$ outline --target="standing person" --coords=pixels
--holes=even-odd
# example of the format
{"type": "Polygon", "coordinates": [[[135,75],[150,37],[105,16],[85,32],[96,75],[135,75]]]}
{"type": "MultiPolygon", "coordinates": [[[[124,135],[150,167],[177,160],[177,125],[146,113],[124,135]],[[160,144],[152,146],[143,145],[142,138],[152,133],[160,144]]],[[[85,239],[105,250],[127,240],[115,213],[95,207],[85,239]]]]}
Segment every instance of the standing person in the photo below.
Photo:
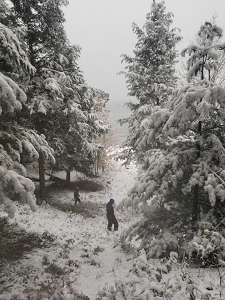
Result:
{"type": "Polygon", "coordinates": [[[111,231],[112,229],[112,225],[114,225],[114,231],[117,231],[118,229],[118,222],[114,214],[114,210],[113,206],[114,202],[114,199],[111,198],[109,202],[107,203],[106,208],[108,224],[108,230],[111,231]]]}
{"type": "Polygon", "coordinates": [[[81,203],[79,192],[79,187],[76,187],[75,192],[74,190],[74,195],[75,204],[76,206],[77,202],[81,203]]]}

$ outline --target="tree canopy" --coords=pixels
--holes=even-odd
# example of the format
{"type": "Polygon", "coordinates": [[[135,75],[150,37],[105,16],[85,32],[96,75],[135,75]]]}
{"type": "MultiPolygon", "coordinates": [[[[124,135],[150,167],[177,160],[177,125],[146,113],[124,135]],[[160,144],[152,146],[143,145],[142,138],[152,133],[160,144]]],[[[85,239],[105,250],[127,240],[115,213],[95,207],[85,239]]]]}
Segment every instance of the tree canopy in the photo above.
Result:
{"type": "Polygon", "coordinates": [[[143,135],[143,129],[147,120],[156,106],[163,106],[165,102],[176,86],[175,65],[177,58],[176,44],[180,41],[181,38],[175,29],[170,29],[173,22],[173,17],[172,13],[167,13],[166,10],[165,2],[161,2],[157,3],[153,2],[150,13],[147,14],[144,28],[140,29],[134,22],[132,26],[134,32],[137,36],[137,41],[134,52],[134,58],[123,54],[123,60],[126,64],[126,71],[121,73],[125,75],[127,86],[129,91],[128,95],[136,97],[135,103],[129,102],[128,105],[132,112],[130,117],[124,121],[129,123],[129,135],[126,144],[129,148],[128,153],[132,155],[134,149],[137,156],[142,157],[143,151],[139,145],[140,138],[145,139],[149,138],[143,135]]]}
{"type": "Polygon", "coordinates": [[[0,166],[1,170],[0,195],[6,211],[13,217],[14,211],[12,200],[22,200],[29,203],[34,210],[35,208],[34,184],[26,176],[27,162],[39,164],[40,190],[40,197],[45,197],[45,176],[46,160],[50,163],[49,168],[55,165],[55,169],[68,171],[77,170],[89,175],[94,174],[93,163],[96,152],[103,147],[95,141],[97,137],[106,132],[107,128],[94,111],[97,104],[102,98],[109,99],[108,94],[95,88],[89,87],[85,80],[77,62],[81,50],[79,46],[71,45],[65,33],[64,24],[65,20],[62,8],[68,1],[58,0],[43,1],[39,0],[27,1],[12,1],[9,7],[5,1],[1,1],[0,10],[0,85],[1,89],[0,106],[0,166]]]}
{"type": "Polygon", "coordinates": [[[130,192],[124,205],[136,205],[145,212],[143,221],[136,225],[131,235],[138,233],[143,240],[143,245],[149,245],[155,235],[157,241],[153,242],[156,246],[154,251],[150,251],[153,256],[161,255],[166,250],[159,250],[161,241],[165,234],[177,234],[173,240],[168,241],[168,249],[174,243],[174,249],[180,246],[183,240],[182,235],[187,234],[186,239],[191,238],[188,234],[188,229],[197,230],[198,222],[205,221],[210,222],[215,226],[223,219],[225,192],[224,178],[225,170],[224,159],[225,151],[224,146],[225,91],[223,87],[210,80],[210,70],[215,67],[218,56],[216,53],[217,49],[223,50],[223,44],[214,43],[217,37],[222,35],[222,29],[207,22],[199,29],[200,45],[191,45],[182,51],[182,55],[188,52],[189,56],[187,68],[187,84],[175,90],[164,106],[153,109],[151,115],[144,121],[142,135],[135,140],[143,155],[141,169],[137,183],[130,192]]]}

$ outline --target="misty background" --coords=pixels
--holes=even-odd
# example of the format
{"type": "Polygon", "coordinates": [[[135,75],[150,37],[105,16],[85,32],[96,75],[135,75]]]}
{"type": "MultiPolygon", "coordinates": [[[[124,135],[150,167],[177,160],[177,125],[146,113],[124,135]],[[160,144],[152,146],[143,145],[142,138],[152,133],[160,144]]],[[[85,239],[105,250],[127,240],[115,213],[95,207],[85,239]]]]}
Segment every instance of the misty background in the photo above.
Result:
{"type": "MultiPolygon", "coordinates": [[[[136,36],[132,31],[132,22],[135,22],[138,26],[142,28],[146,19],[146,14],[150,12],[152,0],[81,0],[70,0],[69,5],[64,9],[66,21],[66,29],[68,37],[72,44],[78,44],[82,49],[81,56],[78,62],[89,85],[109,93],[110,99],[106,107],[111,111],[111,116],[113,121],[129,116],[130,112],[124,104],[131,100],[131,97],[127,96],[128,92],[124,76],[117,73],[124,70],[125,65],[121,63],[121,54],[126,54],[132,56],[137,41],[136,36]]],[[[179,44],[177,50],[179,52],[193,40],[199,29],[200,25],[215,18],[218,25],[224,29],[225,21],[224,22],[225,0],[165,0],[167,11],[174,13],[174,22],[171,28],[178,28],[182,31],[180,33],[183,38],[179,44]]]]}

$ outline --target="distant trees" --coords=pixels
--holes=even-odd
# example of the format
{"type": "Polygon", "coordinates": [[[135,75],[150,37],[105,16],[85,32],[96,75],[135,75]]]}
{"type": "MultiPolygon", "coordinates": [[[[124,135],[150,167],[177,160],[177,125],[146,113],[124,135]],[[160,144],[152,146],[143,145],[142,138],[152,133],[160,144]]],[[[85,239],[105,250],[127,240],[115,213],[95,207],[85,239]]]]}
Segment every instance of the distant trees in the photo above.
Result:
{"type": "MultiPolygon", "coordinates": [[[[81,95],[80,104],[79,102],[70,110],[65,112],[59,120],[62,131],[53,137],[52,143],[55,150],[56,148],[56,163],[53,167],[53,171],[60,170],[66,170],[67,174],[67,181],[70,182],[70,171],[75,170],[81,172],[89,176],[94,176],[96,172],[96,159],[101,157],[104,148],[103,141],[98,139],[98,137],[102,136],[107,132],[109,125],[101,120],[97,110],[96,112],[96,107],[101,106],[101,102],[108,101],[109,95],[106,93],[97,89],[88,87],[82,76],[81,78],[83,82],[82,86],[85,92],[81,95]]],[[[73,88],[80,87],[78,85],[73,88]]]]}

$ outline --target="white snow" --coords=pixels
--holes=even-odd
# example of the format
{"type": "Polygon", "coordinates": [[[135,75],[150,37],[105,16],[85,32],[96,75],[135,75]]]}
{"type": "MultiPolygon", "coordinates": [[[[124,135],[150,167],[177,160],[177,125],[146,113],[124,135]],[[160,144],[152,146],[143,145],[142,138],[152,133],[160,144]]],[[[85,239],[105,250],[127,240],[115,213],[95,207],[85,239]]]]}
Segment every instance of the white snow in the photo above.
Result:
{"type": "MultiPolygon", "coordinates": [[[[16,269],[8,270],[8,274],[14,270],[14,278],[7,278],[7,281],[11,283],[13,287],[6,290],[0,297],[1,300],[11,299],[12,295],[22,294],[25,287],[29,287],[35,288],[42,282],[49,280],[49,274],[44,272],[45,266],[42,265],[43,257],[46,256],[48,260],[67,270],[69,262],[75,263],[78,267],[70,267],[73,271],[68,275],[74,289],[78,292],[88,296],[91,300],[97,298],[99,292],[104,288],[107,290],[114,286],[116,281],[120,280],[124,280],[132,266],[131,256],[122,252],[119,246],[119,237],[123,230],[136,220],[129,211],[125,213],[115,209],[115,214],[119,223],[119,228],[118,232],[108,232],[105,207],[110,198],[114,198],[117,205],[125,196],[128,190],[133,186],[136,173],[136,166],[133,164],[128,168],[122,165],[122,161],[113,160],[109,170],[104,175],[103,183],[106,187],[103,191],[85,193],[81,191],[81,202],[90,201],[94,203],[104,204],[103,208],[95,218],[85,218],[78,214],[67,213],[53,208],[48,205],[39,207],[35,213],[31,212],[28,206],[18,206],[14,219],[10,221],[29,232],[35,232],[41,234],[48,233],[56,237],[54,244],[51,248],[43,249],[37,249],[28,254],[16,264],[16,269]],[[38,277],[38,281],[32,274],[29,278],[28,285],[24,284],[22,278],[23,270],[33,270],[38,277]],[[16,274],[20,273],[20,280],[16,274]]],[[[73,198],[73,193],[66,192],[62,198],[58,198],[59,201],[64,201],[71,202],[73,198]]]]}
{"type": "MultiPolygon", "coordinates": [[[[34,214],[28,206],[17,205],[16,217],[10,222],[24,229],[28,232],[34,232],[55,238],[50,248],[36,249],[28,253],[21,259],[10,264],[3,274],[0,269],[0,276],[5,288],[0,296],[0,300],[56,299],[71,300],[83,298],[75,298],[71,293],[71,289],[78,294],[86,295],[92,300],[100,299],[105,300],[115,299],[119,300],[126,299],[132,300],[137,299],[161,299],[160,294],[166,299],[178,300],[183,299],[189,300],[191,291],[195,291],[197,299],[216,299],[221,300],[218,293],[219,288],[223,294],[223,287],[219,282],[217,270],[205,270],[187,269],[185,263],[177,264],[177,252],[171,252],[169,261],[165,263],[154,260],[149,261],[144,250],[140,251],[137,257],[137,251],[126,252],[122,251],[120,234],[139,219],[130,210],[120,211],[115,209],[115,214],[119,222],[119,232],[108,232],[105,211],[105,205],[112,196],[118,205],[133,185],[137,170],[135,165],[131,164],[128,169],[122,165],[122,161],[114,161],[101,179],[105,189],[97,192],[81,192],[81,200],[94,203],[99,206],[99,212],[92,218],[84,217],[79,214],[63,212],[48,205],[41,205],[34,214]],[[46,268],[51,263],[60,268],[63,273],[59,279],[46,272],[46,268]],[[41,286],[43,290],[49,290],[51,296],[43,298],[40,293],[41,286]],[[28,298],[29,293],[39,295],[39,298],[28,298]],[[59,296],[63,292],[63,297],[59,296]]],[[[57,193],[57,201],[72,202],[73,192],[57,193]]],[[[213,251],[211,241],[206,241],[204,251],[213,251]]],[[[193,241],[197,248],[201,245],[201,239],[195,237],[193,241]]],[[[110,155],[114,155],[113,150],[110,155]]]]}

